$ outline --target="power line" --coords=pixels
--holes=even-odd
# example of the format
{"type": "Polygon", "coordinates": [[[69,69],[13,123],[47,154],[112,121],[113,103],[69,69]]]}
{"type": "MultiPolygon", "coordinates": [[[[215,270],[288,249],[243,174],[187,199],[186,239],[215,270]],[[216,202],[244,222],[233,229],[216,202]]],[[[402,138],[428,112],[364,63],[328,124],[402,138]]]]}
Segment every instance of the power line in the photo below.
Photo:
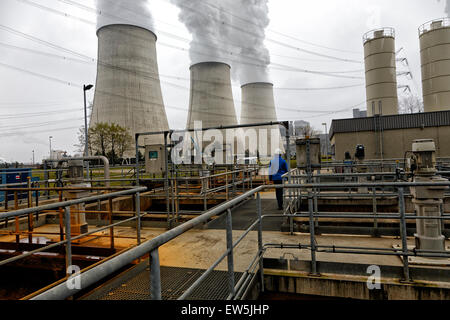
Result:
{"type": "MultiPolygon", "coordinates": [[[[246,62],[230,58],[224,58],[237,64],[247,65],[259,68],[267,68],[283,71],[297,72],[342,78],[355,79],[363,79],[362,77],[346,76],[342,73],[349,73],[362,72],[363,70],[340,71],[334,72],[308,70],[286,65],[273,63],[274,67],[265,65],[266,61],[259,60],[264,64],[259,64],[248,62],[246,62]]],[[[95,9],[70,0],[57,0],[59,1],[79,7],[79,8],[105,16],[131,23],[135,22],[127,19],[110,14],[104,11],[99,11],[95,9]]],[[[37,5],[36,7],[62,16],[68,18],[79,20],[77,17],[42,5],[37,5]]],[[[208,57],[211,55],[205,53],[186,49],[178,46],[158,42],[162,45],[171,48],[201,55],[208,57]]],[[[255,57],[249,56],[245,56],[241,54],[230,52],[226,52],[227,55],[234,56],[238,55],[250,61],[258,61],[255,57]]],[[[15,0],[27,4],[33,5],[34,2],[27,0],[15,0]]],[[[96,23],[83,19],[81,21],[91,25],[96,25],[96,23]]],[[[178,39],[188,40],[178,36],[174,36],[178,39]]],[[[160,32],[172,36],[170,33],[165,32],[160,32]]],[[[220,48],[209,46],[215,49],[220,49],[220,48]]],[[[135,37],[137,36],[127,33],[131,36],[135,37]]]]}
{"type": "MultiPolygon", "coordinates": [[[[276,109],[299,113],[323,113],[327,114],[337,112],[333,111],[317,110],[319,107],[311,107],[306,109],[308,110],[298,108],[294,109],[290,108],[279,107],[276,109]]],[[[15,70],[19,71],[49,80],[50,79],[58,82],[62,84],[67,84],[68,82],[43,75],[33,72],[28,71],[23,69],[1,63],[0,64],[2,66],[7,66],[15,70]]],[[[125,96],[110,92],[98,91],[97,89],[97,93],[112,96],[126,100],[136,101],[140,103],[149,103],[159,105],[152,101],[146,101],[142,99],[139,99],[125,96]]],[[[169,105],[160,105],[165,108],[170,109],[179,110],[184,112],[188,112],[187,109],[169,105]]],[[[221,99],[228,99],[233,101],[234,104],[234,99],[209,94],[210,96],[215,97],[221,99]]],[[[172,85],[181,89],[191,90],[188,88],[174,84],[172,85]]],[[[208,112],[208,114],[218,116],[224,116],[224,114],[208,112]]],[[[260,104],[261,108],[266,108],[268,107],[260,104]]],[[[354,107],[348,107],[342,110],[350,109],[354,107]]],[[[82,87],[79,85],[71,84],[73,86],[82,87]]],[[[199,92],[204,94],[206,92],[198,90],[199,92]]],[[[239,101],[242,103],[244,101],[239,101]]]]}
{"type": "MultiPolygon", "coordinates": [[[[91,57],[92,61],[87,61],[82,59],[72,58],[64,56],[49,53],[37,50],[16,46],[3,43],[0,43],[0,46],[4,46],[5,48],[23,51],[35,54],[46,56],[63,60],[92,65],[96,65],[98,62],[96,58],[92,58],[91,57]]],[[[351,88],[358,87],[365,84],[356,84],[358,85],[342,86],[329,87],[317,88],[273,88],[278,90],[301,91],[331,90],[351,88]]],[[[190,81],[190,79],[178,76],[170,75],[160,74],[160,77],[165,78],[169,78],[186,81],[190,81]]],[[[343,71],[343,73],[357,72],[362,70],[357,70],[355,71],[343,71]]],[[[209,81],[203,81],[209,83],[209,81]]]]}
{"type": "Polygon", "coordinates": [[[46,112],[26,113],[19,114],[5,115],[0,116],[0,120],[20,119],[34,117],[38,117],[52,115],[66,113],[72,113],[81,111],[84,109],[73,109],[69,110],[55,110],[46,112]]]}
{"type": "MultiPolygon", "coordinates": [[[[362,61],[348,59],[327,55],[293,46],[292,45],[268,38],[266,40],[278,45],[298,51],[314,55],[320,56],[324,58],[332,59],[344,62],[358,63],[362,63],[362,61]]],[[[103,10],[104,11],[99,11],[94,8],[87,6],[81,4],[75,1],[69,0],[57,0],[67,4],[72,5],[87,11],[100,15],[111,18],[129,22],[134,23],[134,21],[130,21],[122,17],[119,17],[103,10]]],[[[224,21],[218,21],[223,25],[225,25],[238,31],[254,36],[259,37],[259,35],[253,33],[248,30],[240,28],[236,26],[231,25],[224,21]]],[[[187,8],[190,10],[195,12],[202,16],[206,16],[202,11],[193,9],[192,7],[183,5],[179,5],[187,8]]],[[[169,33],[161,30],[158,30],[159,33],[165,34],[172,37],[174,36],[178,39],[187,40],[183,38],[169,33]]],[[[149,19],[150,17],[140,12],[135,12],[128,9],[128,11],[131,11],[138,15],[143,16],[149,19]]],[[[32,1],[28,0],[15,0],[27,3],[33,3],[32,1]]],[[[64,13],[62,14],[66,16],[71,16],[64,13]]],[[[54,9],[50,9],[53,13],[54,9]]],[[[243,48],[239,44],[238,47],[243,48]]],[[[209,18],[213,17],[207,16],[209,18]]]]}
{"type": "MultiPolygon", "coordinates": [[[[293,40],[313,46],[320,48],[346,53],[361,54],[362,52],[353,51],[341,49],[334,48],[326,46],[321,45],[301,39],[292,36],[272,29],[268,29],[266,30],[273,33],[287,38],[293,40]]],[[[222,12],[224,12],[230,15],[235,18],[258,27],[262,27],[261,26],[247,19],[241,17],[226,10],[221,7],[218,7],[204,0],[203,3],[206,5],[213,7],[222,12]]],[[[162,0],[167,2],[169,1],[167,0],[162,0]]]]}

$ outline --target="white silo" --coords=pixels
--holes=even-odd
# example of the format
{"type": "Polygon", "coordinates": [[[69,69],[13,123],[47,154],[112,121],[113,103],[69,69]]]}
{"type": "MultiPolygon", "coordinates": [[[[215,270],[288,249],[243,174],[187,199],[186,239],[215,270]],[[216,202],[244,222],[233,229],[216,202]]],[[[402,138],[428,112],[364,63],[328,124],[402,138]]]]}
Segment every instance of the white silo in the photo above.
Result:
{"type": "Polygon", "coordinates": [[[450,110],[450,18],[445,18],[426,23],[419,28],[419,32],[421,56],[423,92],[424,108],[425,112],[430,112],[446,110],[450,110]]]}
{"type": "MultiPolygon", "coordinates": [[[[241,124],[253,124],[277,121],[277,114],[275,106],[273,83],[257,82],[259,83],[250,83],[242,86],[242,99],[241,124]]],[[[266,126],[262,127],[255,127],[257,134],[258,141],[257,145],[250,145],[247,140],[245,147],[248,148],[251,154],[255,155],[257,150],[259,150],[261,156],[269,156],[273,154],[276,149],[282,149],[282,146],[280,138],[280,130],[279,126],[266,126]],[[275,140],[272,140],[273,133],[276,133],[275,140]],[[267,140],[267,147],[263,146],[266,142],[267,140]]]]}
{"type": "Polygon", "coordinates": [[[391,28],[383,28],[381,29],[373,30],[365,34],[363,38],[364,42],[365,69],[366,83],[367,109],[367,116],[370,117],[376,115],[393,115],[398,114],[398,101],[397,86],[396,63],[395,38],[395,30],[391,28]]]}
{"type": "MultiPolygon", "coordinates": [[[[166,113],[163,101],[157,61],[156,46],[157,37],[153,32],[142,27],[122,24],[105,25],[97,31],[98,41],[98,63],[96,89],[90,126],[100,123],[117,124],[128,129],[133,138],[135,134],[152,131],[164,131],[169,129],[166,113]]],[[[149,136],[140,140],[140,145],[163,144],[163,135],[158,136],[149,136]]],[[[134,150],[126,151],[126,156],[134,157],[134,150]]]]}

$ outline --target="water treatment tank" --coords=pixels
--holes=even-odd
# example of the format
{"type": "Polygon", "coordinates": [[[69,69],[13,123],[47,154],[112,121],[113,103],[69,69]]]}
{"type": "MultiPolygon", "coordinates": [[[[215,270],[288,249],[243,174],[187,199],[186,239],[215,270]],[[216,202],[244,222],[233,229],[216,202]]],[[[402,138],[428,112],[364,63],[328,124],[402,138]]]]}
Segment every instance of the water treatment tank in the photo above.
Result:
{"type": "Polygon", "coordinates": [[[395,42],[395,30],[392,28],[384,28],[373,30],[365,34],[363,38],[364,46],[366,85],[367,107],[367,116],[370,117],[376,115],[393,115],[398,114],[398,101],[397,88],[396,65],[395,42]]]}
{"type": "Polygon", "coordinates": [[[426,23],[419,28],[419,32],[421,56],[422,76],[423,92],[424,108],[425,112],[432,112],[437,111],[450,110],[450,18],[444,18],[426,23]]]}

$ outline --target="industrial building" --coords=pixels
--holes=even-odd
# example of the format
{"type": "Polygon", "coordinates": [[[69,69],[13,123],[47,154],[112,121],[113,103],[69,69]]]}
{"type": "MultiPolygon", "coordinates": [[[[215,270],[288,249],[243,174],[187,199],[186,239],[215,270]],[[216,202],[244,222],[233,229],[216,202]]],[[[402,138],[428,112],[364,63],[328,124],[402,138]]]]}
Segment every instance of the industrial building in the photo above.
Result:
{"type": "Polygon", "coordinates": [[[406,151],[410,151],[412,142],[417,139],[433,139],[436,144],[436,153],[438,157],[450,157],[450,145],[449,141],[450,133],[450,110],[427,113],[406,114],[386,116],[380,116],[352,119],[343,119],[333,120],[330,132],[331,148],[336,160],[341,161],[345,159],[345,153],[349,151],[352,156],[357,145],[364,145],[366,152],[366,159],[404,159],[406,151]]]}

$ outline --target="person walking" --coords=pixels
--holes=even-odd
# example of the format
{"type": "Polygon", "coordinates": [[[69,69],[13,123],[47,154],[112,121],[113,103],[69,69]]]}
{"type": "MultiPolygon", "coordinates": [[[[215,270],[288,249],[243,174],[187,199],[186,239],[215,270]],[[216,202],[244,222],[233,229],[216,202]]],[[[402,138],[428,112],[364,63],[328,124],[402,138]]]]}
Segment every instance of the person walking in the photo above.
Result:
{"type": "MultiPolygon", "coordinates": [[[[282,152],[279,148],[275,152],[274,159],[271,160],[269,167],[269,179],[276,185],[282,185],[283,183],[282,176],[288,172],[288,168],[287,163],[282,157],[282,152]]],[[[278,210],[283,210],[283,188],[276,188],[276,195],[278,206],[278,210]]]]}

